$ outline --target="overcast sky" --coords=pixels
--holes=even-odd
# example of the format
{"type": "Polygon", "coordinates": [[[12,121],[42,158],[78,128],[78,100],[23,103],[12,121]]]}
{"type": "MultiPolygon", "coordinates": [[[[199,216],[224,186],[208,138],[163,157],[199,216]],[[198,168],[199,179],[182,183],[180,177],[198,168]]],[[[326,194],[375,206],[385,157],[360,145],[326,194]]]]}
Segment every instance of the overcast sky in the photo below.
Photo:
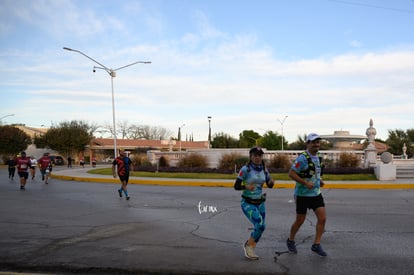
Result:
{"type": "Polygon", "coordinates": [[[82,120],[97,124],[112,124],[111,77],[103,70],[93,71],[94,62],[78,53],[62,50],[66,47],[78,50],[109,68],[116,69],[137,61],[151,61],[153,64],[136,64],[119,70],[114,80],[116,121],[127,121],[132,124],[159,126],[169,129],[177,136],[178,127],[182,126],[182,136],[193,135],[195,140],[208,140],[208,116],[212,116],[211,123],[212,134],[225,133],[237,138],[242,130],[253,130],[262,135],[269,130],[282,133],[282,122],[284,118],[283,131],[288,142],[296,141],[298,135],[314,132],[326,135],[338,130],[348,130],[351,134],[364,135],[372,117],[378,138],[387,139],[388,130],[414,128],[414,0],[354,0],[348,1],[310,0],[207,0],[83,1],[49,0],[0,0],[0,115],[3,123],[23,123],[31,127],[49,126],[63,121],[82,120]]]}

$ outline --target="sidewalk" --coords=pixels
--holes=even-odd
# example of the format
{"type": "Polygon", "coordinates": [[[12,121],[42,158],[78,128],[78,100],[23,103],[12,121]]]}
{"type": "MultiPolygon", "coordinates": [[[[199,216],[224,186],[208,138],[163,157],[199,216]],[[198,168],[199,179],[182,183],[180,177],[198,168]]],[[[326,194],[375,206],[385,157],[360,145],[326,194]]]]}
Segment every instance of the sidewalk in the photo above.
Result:
{"type": "MultiPolygon", "coordinates": [[[[233,187],[234,180],[200,179],[189,179],[167,178],[145,177],[130,177],[129,184],[163,185],[170,186],[191,186],[214,187],[233,187]]],[[[324,188],[343,189],[414,189],[414,179],[397,180],[399,179],[391,181],[326,181],[324,188]]],[[[119,183],[119,179],[108,175],[100,175],[88,173],[89,170],[96,169],[91,167],[79,168],[72,168],[60,167],[53,171],[52,178],[54,178],[71,181],[90,182],[113,183],[119,183]]],[[[276,188],[294,188],[294,181],[276,181],[276,188]]],[[[110,167],[110,165],[100,165],[96,168],[101,168],[110,167]]]]}

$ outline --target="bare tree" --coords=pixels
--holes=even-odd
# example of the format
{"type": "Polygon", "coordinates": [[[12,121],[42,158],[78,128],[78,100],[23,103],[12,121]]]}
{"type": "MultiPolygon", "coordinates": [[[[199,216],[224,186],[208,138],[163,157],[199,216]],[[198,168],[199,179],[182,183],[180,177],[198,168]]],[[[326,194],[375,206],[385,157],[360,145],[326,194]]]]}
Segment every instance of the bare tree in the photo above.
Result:
{"type": "MultiPolygon", "coordinates": [[[[117,123],[117,137],[123,139],[144,139],[148,140],[163,139],[169,139],[170,136],[172,136],[172,131],[160,126],[155,126],[134,124],[130,124],[126,120],[117,123]]],[[[106,123],[98,129],[96,132],[102,135],[108,135],[113,136],[113,127],[110,123],[106,123]]]]}
{"type": "Polygon", "coordinates": [[[131,128],[131,124],[130,126],[127,120],[125,120],[117,123],[117,136],[122,139],[127,139],[129,135],[131,128]]]}
{"type": "Polygon", "coordinates": [[[113,137],[113,126],[112,124],[108,122],[104,122],[104,124],[99,127],[96,131],[96,133],[100,134],[102,136],[108,136],[113,137]]]}
{"type": "Polygon", "coordinates": [[[131,127],[130,138],[141,139],[153,140],[160,139],[167,139],[172,135],[172,131],[169,130],[160,126],[139,125],[133,125],[135,126],[131,127]]]}

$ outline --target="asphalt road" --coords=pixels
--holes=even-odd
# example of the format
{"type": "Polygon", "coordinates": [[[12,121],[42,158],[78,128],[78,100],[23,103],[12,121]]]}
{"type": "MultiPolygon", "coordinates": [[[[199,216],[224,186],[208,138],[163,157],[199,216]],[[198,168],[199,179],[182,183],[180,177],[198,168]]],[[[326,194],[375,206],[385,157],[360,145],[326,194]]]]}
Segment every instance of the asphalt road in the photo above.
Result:
{"type": "Polygon", "coordinates": [[[291,188],[267,190],[267,228],[256,250],[261,260],[251,261],[244,259],[242,244],[249,236],[251,226],[240,210],[240,193],[231,188],[209,187],[143,185],[129,185],[131,200],[119,197],[116,190],[120,185],[109,183],[81,182],[52,179],[48,185],[43,184],[39,177],[29,181],[25,191],[19,191],[18,178],[13,182],[7,179],[7,169],[1,169],[0,177],[0,274],[10,274],[14,272],[25,272],[49,274],[283,274],[414,274],[414,189],[378,190],[326,189],[323,193],[327,207],[327,224],[322,243],[329,256],[322,258],[310,251],[314,233],[315,217],[312,212],[297,235],[298,254],[287,254],[285,243],[289,229],[295,215],[291,188]]]}

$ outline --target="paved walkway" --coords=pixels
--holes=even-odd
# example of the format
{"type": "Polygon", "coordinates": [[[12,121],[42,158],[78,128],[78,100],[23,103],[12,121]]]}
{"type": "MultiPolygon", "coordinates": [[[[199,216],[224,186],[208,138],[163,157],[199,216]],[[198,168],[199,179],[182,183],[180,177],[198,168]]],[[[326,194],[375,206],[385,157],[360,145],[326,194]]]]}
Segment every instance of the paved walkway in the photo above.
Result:
{"type": "MultiPolygon", "coordinates": [[[[233,187],[234,180],[200,179],[181,179],[173,178],[139,177],[131,177],[129,181],[130,184],[146,184],[155,185],[178,186],[192,186],[215,187],[233,187]]],[[[414,179],[403,179],[405,180],[381,181],[327,181],[324,188],[347,189],[414,189],[414,179]]],[[[91,167],[79,168],[74,168],[58,167],[53,172],[53,178],[85,182],[118,183],[119,183],[119,179],[108,175],[100,175],[88,173],[91,167]]],[[[276,188],[294,188],[294,181],[276,181],[276,188]]],[[[98,168],[110,167],[110,165],[100,165],[98,168]]]]}

